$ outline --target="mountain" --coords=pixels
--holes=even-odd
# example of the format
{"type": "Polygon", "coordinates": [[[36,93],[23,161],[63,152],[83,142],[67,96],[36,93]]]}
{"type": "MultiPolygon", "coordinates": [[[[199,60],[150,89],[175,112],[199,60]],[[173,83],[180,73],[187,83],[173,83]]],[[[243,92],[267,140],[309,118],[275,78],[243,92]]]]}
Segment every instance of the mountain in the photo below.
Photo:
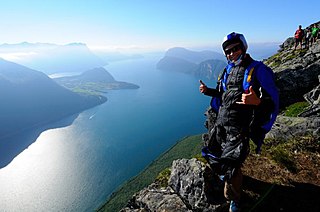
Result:
{"type": "Polygon", "coordinates": [[[172,57],[180,58],[188,61],[194,63],[198,64],[206,60],[215,59],[221,60],[225,60],[225,56],[219,53],[212,51],[207,51],[209,50],[203,51],[194,51],[190,50],[180,47],[175,47],[170,49],[166,52],[165,56],[172,57]]]}
{"type": "Polygon", "coordinates": [[[177,47],[168,50],[165,55],[157,64],[157,69],[165,71],[172,71],[184,73],[189,74],[196,76],[200,78],[206,78],[209,80],[216,80],[218,75],[223,69],[226,65],[225,59],[223,55],[212,51],[199,51],[201,52],[191,51],[183,48],[177,47]]]}
{"type": "Polygon", "coordinates": [[[63,77],[59,78],[55,78],[54,80],[61,85],[71,90],[77,91],[81,90],[86,92],[101,93],[107,92],[108,90],[125,89],[136,89],[140,87],[136,85],[131,83],[123,82],[116,81],[110,73],[105,69],[101,67],[100,68],[96,68],[86,71],[80,75],[76,76],[63,77]]]}
{"type": "Polygon", "coordinates": [[[82,73],[82,72],[96,67],[100,67],[106,65],[107,63],[99,57],[93,53],[91,51],[85,44],[81,43],[72,43],[65,45],[61,45],[41,43],[36,43],[34,44],[25,42],[18,44],[4,44],[0,45],[0,53],[6,58],[11,61],[24,65],[33,69],[41,71],[47,74],[59,73],[72,72],[82,73]]]}
{"type": "Polygon", "coordinates": [[[42,125],[43,124],[58,120],[69,115],[77,113],[106,101],[106,98],[102,96],[82,95],[73,92],[59,85],[43,73],[38,71],[33,70],[21,65],[1,59],[0,60],[0,126],[0,138],[14,134],[24,129],[42,125]]]}

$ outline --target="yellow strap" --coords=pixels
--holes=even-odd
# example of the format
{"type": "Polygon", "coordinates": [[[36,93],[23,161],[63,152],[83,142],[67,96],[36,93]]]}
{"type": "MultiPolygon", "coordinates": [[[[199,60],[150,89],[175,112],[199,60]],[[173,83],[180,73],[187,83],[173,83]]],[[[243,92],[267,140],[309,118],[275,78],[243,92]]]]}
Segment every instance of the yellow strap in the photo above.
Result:
{"type": "Polygon", "coordinates": [[[247,78],[247,82],[250,82],[251,80],[251,78],[254,68],[255,67],[251,68],[250,72],[249,73],[247,78]]]}

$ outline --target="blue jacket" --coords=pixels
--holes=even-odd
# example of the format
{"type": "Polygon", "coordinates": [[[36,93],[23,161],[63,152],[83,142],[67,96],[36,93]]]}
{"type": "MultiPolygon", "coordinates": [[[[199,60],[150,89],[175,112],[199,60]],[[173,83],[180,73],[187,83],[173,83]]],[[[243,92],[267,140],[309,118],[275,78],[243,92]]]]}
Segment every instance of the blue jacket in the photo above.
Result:
{"type": "MultiPolygon", "coordinates": [[[[261,126],[254,126],[255,128],[260,127],[265,131],[265,134],[271,130],[272,126],[275,121],[279,111],[279,96],[277,88],[275,84],[274,78],[274,74],[272,70],[261,62],[259,61],[253,60],[246,69],[244,78],[243,83],[243,89],[246,93],[250,86],[254,87],[259,88],[260,93],[261,104],[256,108],[259,112],[255,113],[255,117],[256,121],[252,123],[261,126]],[[261,117],[261,113],[263,113],[263,117],[261,117]]],[[[217,85],[217,89],[209,89],[205,94],[213,97],[211,101],[211,106],[214,111],[218,113],[221,102],[221,97],[223,92],[226,91],[226,84],[228,76],[233,66],[232,64],[228,64],[221,75],[219,76],[217,85]]],[[[246,56],[250,57],[249,55],[246,56]]]]}

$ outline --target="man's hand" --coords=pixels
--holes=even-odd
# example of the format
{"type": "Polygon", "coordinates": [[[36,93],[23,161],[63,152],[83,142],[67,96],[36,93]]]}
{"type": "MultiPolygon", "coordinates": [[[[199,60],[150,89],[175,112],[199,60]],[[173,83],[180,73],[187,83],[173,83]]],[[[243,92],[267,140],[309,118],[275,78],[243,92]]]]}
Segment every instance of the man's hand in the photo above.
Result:
{"type": "Polygon", "coordinates": [[[235,102],[238,104],[255,105],[259,105],[261,103],[261,99],[258,97],[257,96],[252,87],[251,85],[249,88],[249,92],[248,94],[244,93],[242,95],[241,102],[235,102]]]}
{"type": "Polygon", "coordinates": [[[207,91],[207,87],[203,82],[202,80],[199,80],[200,83],[199,90],[201,93],[205,93],[207,91]]]}

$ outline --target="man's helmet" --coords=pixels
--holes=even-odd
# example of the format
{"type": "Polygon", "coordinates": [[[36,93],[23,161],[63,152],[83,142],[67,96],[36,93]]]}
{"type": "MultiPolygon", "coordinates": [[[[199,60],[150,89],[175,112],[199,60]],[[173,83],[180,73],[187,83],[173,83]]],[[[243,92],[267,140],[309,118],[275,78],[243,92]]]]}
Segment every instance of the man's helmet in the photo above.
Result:
{"type": "Polygon", "coordinates": [[[243,34],[233,32],[224,37],[222,45],[223,51],[225,51],[225,48],[230,45],[233,44],[240,43],[240,44],[242,47],[243,53],[245,54],[247,50],[248,46],[245,37],[244,38],[243,34]]]}

